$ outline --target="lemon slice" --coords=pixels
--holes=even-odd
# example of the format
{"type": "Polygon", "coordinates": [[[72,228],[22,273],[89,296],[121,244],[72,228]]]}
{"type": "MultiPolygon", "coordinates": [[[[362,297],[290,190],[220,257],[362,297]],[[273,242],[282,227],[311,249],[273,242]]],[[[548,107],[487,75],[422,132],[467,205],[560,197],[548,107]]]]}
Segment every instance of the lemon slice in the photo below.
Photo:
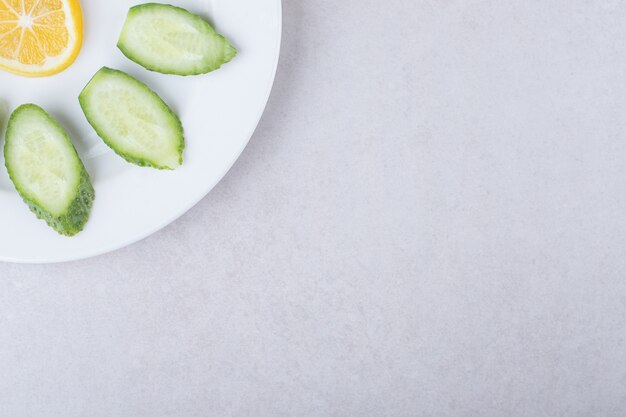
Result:
{"type": "Polygon", "coordinates": [[[38,77],[51,75],[61,72],[72,64],[78,55],[82,42],[82,15],[79,0],[0,0],[0,68],[19,75],[38,77]]]}

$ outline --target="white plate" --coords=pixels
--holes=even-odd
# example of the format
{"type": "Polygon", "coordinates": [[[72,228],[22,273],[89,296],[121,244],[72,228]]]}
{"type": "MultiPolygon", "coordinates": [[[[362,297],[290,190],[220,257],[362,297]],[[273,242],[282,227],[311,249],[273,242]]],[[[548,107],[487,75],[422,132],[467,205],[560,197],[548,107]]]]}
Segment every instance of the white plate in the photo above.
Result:
{"type": "Polygon", "coordinates": [[[274,78],[280,49],[281,29],[281,0],[180,0],[162,1],[186,8],[206,18],[235,45],[239,53],[235,59],[217,71],[207,75],[194,77],[178,77],[152,73],[127,60],[114,46],[129,6],[143,2],[139,0],[81,0],[85,22],[85,41],[80,55],[75,64],[63,73],[49,78],[29,79],[0,72],[0,130],[4,130],[7,116],[18,105],[29,102],[39,104],[55,117],[69,133],[91,176],[96,190],[96,199],[91,218],[84,231],[73,238],[60,237],[42,221],[36,219],[19,197],[10,182],[2,161],[0,171],[0,260],[37,263],[75,260],[104,253],[140,240],[172,222],[203,198],[229,170],[248,142],[265,107],[274,78]],[[180,116],[185,128],[186,146],[183,167],[173,172],[167,172],[133,166],[125,162],[104,145],[87,123],[79,107],[77,96],[93,74],[104,65],[123,70],[144,81],[162,96],[180,116]]]}

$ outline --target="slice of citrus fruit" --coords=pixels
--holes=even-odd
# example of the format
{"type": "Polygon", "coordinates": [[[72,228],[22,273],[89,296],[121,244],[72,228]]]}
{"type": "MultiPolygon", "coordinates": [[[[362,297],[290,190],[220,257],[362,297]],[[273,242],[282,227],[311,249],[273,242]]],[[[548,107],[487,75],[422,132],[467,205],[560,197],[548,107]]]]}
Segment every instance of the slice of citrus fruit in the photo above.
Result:
{"type": "Polygon", "coordinates": [[[0,68],[20,75],[36,77],[46,76],[58,73],[70,66],[76,58],[82,44],[82,15],[79,0],[0,0],[0,68]]]}

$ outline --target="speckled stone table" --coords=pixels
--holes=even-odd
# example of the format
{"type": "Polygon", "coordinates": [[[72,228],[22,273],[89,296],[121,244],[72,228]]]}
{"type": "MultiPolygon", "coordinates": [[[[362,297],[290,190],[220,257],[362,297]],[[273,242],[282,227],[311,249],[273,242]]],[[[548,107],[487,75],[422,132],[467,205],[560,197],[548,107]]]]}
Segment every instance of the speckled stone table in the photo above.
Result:
{"type": "Polygon", "coordinates": [[[0,416],[126,417],[283,416],[427,417],[623,416],[626,411],[626,50],[626,5],[622,1],[539,0],[403,0],[284,0],[284,45],[276,85],[263,120],[245,153],[222,183],[187,215],[157,234],[124,250],[80,262],[48,266],[0,264],[0,416]]]}

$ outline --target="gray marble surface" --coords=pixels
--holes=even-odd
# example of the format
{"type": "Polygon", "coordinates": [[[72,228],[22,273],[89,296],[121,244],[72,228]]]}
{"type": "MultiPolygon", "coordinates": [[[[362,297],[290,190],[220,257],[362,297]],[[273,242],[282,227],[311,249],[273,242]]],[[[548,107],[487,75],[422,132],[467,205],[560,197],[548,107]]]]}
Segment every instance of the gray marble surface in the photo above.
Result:
{"type": "Polygon", "coordinates": [[[253,141],[225,180],[193,210],[163,231],[131,247],[90,260],[53,266],[0,265],[0,416],[128,417],[262,416],[495,416],[623,416],[626,412],[626,130],[626,47],[626,5],[618,0],[510,0],[386,0],[284,0],[284,50],[273,95],[253,141]]]}

